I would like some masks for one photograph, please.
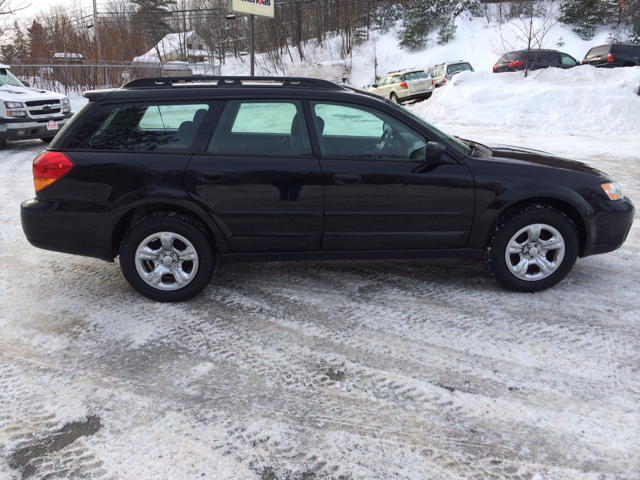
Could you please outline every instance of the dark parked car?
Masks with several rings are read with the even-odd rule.
[[[376,95],[317,79],[293,78],[201,77],[138,79],[118,89],[84,93],[89,100],[32,165],[36,197],[21,204],[22,225],[29,243],[41,248],[113,261],[118,255],[125,279],[141,294],[159,301],[178,301],[192,297],[206,287],[219,263],[298,260],[457,257],[486,260],[498,282],[511,289],[530,293],[553,286],[567,275],[577,258],[615,250],[624,243],[634,216],[634,207],[611,177],[583,164],[520,148],[485,146],[449,136],[397,104]]]
[[[529,70],[535,70],[552,67],[561,68],[571,68],[580,65],[578,61],[570,55],[554,50],[544,50],[529,50],[528,55],[526,50],[510,52],[503,55],[496,63],[493,67],[493,72],[496,73],[508,72]]]
[[[598,46],[590,49],[582,61],[583,64],[592,65],[598,67],[621,67],[636,66],[640,65],[640,45],[636,44],[631,44],[618,43],[614,44],[607,44]]]

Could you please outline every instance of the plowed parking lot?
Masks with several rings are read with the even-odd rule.
[[[157,304],[134,293],[123,279],[118,264],[31,248],[21,232],[18,205],[32,196],[31,163],[43,143],[12,144],[0,152],[0,288],[0,479],[27,478],[183,479],[204,478],[257,479],[594,478],[639,478],[640,474],[640,228],[637,221],[622,250],[579,260],[567,280],[547,292],[520,295],[503,289],[486,274],[482,264],[460,260],[370,261],[253,264],[222,267],[202,296],[181,304]],[[585,161],[613,175],[637,205],[640,201],[640,139],[544,136],[546,150]],[[542,136],[460,128],[451,132],[470,138],[541,148]]]

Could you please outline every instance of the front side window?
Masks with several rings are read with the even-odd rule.
[[[425,149],[426,143],[423,137],[394,118],[380,111],[367,107],[350,104],[311,102],[315,128],[320,144],[322,156],[332,158],[348,158],[408,160],[425,158]]]
[[[247,156],[287,156],[308,155],[312,154],[302,107],[300,101],[233,100],[227,102],[207,151],[213,154]]]
[[[209,109],[207,104],[154,105],[142,104],[127,104],[129,105],[105,106],[99,109],[93,117],[83,125],[66,148],[73,149],[108,150],[151,151],[165,149],[186,149],[190,147]]]

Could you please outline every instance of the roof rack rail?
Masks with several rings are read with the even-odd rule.
[[[343,87],[333,82],[321,79],[301,77],[262,77],[240,76],[178,76],[174,77],[153,77],[136,79],[129,82],[122,86],[123,89],[158,87],[171,87],[176,86],[191,85],[199,83],[215,83],[217,87],[268,86],[291,88],[316,88],[332,90],[343,90]]]

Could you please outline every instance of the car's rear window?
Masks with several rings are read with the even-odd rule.
[[[417,72],[413,72],[407,73],[405,74],[405,78],[406,80],[410,80],[426,78],[428,77],[426,73],[423,71],[415,71]]]
[[[190,147],[201,124],[209,109],[207,104],[129,104],[121,105],[103,106],[84,124],[67,145],[68,149],[152,151],[159,149],[186,149]]]
[[[502,56],[496,63],[498,64],[507,63],[519,60],[523,58],[525,53],[526,52],[509,52]]]
[[[456,64],[448,65],[447,70],[447,74],[451,75],[464,71],[472,71],[472,66],[468,63],[460,63]]]
[[[600,46],[592,48],[587,54],[586,58],[588,58],[598,56],[605,56],[609,53],[610,47],[609,45],[602,45],[604,46]]]

